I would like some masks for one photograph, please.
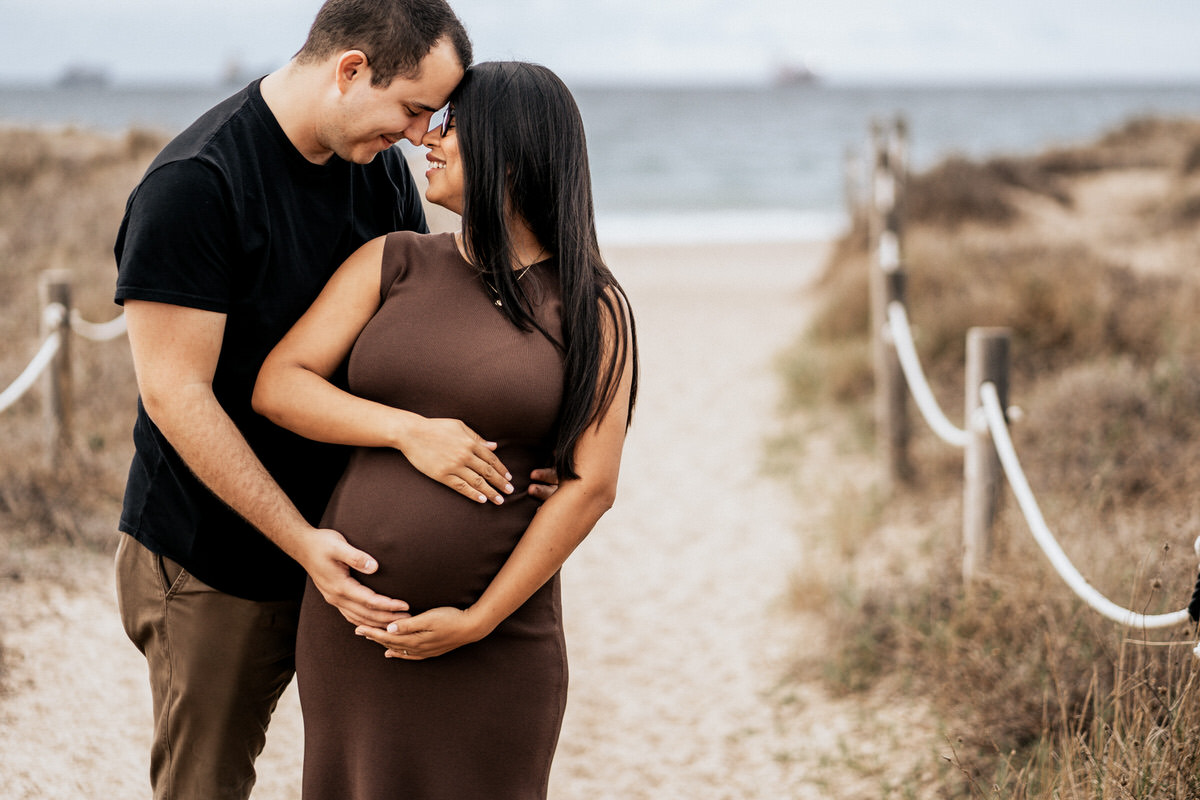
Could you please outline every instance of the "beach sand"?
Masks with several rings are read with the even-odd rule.
[[[795,338],[806,318],[808,289],[824,262],[826,243],[797,242],[744,245],[612,247],[605,254],[631,297],[639,325],[643,378],[639,407],[626,449],[617,504],[564,568],[564,601],[571,671],[568,709],[550,786],[556,800],[828,797],[849,776],[838,765],[850,757],[867,762],[905,744],[903,710],[865,720],[862,705],[829,699],[817,686],[785,681],[793,658],[820,639],[818,631],[785,603],[790,578],[805,559],[804,532],[808,499],[762,475],[763,441],[775,428],[778,380],[771,368],[773,356]],[[138,798],[146,796],[150,723],[144,661],[125,638],[118,621],[108,556],[73,550],[70,582],[27,578],[6,588],[7,624],[3,641],[12,691],[0,701],[0,780],[5,798]],[[290,688],[271,727],[255,799],[289,800],[298,797],[302,739],[297,698]]]

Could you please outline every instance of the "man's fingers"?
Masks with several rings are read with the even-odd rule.
[[[538,484],[529,484],[528,494],[535,499],[543,502],[551,498],[557,490],[557,486]]]
[[[558,488],[559,480],[557,472],[554,468],[541,468],[531,471],[531,477],[532,482],[529,487],[529,495],[535,499],[544,502],[552,497]]]
[[[354,604],[371,611],[377,611],[390,613],[407,611],[408,603],[377,593],[360,583],[354,582],[341,593],[342,598],[348,603]]]
[[[370,615],[373,619],[376,614],[386,615],[390,621],[407,612],[409,606],[405,601],[396,599],[377,593],[358,582],[348,578],[334,594],[335,606],[359,615]]]
[[[367,553],[344,542],[336,555],[337,559],[351,568],[363,574],[373,574],[378,568],[378,562]]]
[[[559,483],[557,472],[554,468],[539,468],[531,471],[531,479],[535,482],[543,484],[556,485]]]
[[[340,612],[347,621],[353,625],[363,628],[379,628],[388,624],[396,619],[409,616],[406,612],[365,612],[356,609],[338,608]]]
[[[411,616],[407,612],[408,606],[406,602],[381,595],[358,583],[349,580],[340,584],[337,591],[325,594],[326,601],[337,608],[347,620],[356,625],[367,625],[377,627],[383,627],[397,620]]]

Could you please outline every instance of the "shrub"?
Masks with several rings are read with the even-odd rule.
[[[1116,603],[1146,613],[1172,612],[1186,603],[1197,574],[1187,543],[1195,534],[1195,495],[1200,478],[1200,331],[1193,318],[1200,303],[1200,237],[1173,239],[1175,268],[1150,274],[1135,271],[1103,232],[1089,240],[1060,235],[1050,226],[1024,225],[1013,198],[1022,190],[1053,198],[1069,214],[1077,180],[1102,170],[1160,170],[1165,194],[1153,213],[1173,208],[1177,219],[1200,219],[1187,174],[1196,170],[1200,121],[1134,120],[1091,145],[978,164],[954,158],[911,180],[905,245],[909,314],[923,366],[938,398],[961,398],[966,332],[972,326],[1004,326],[1013,329],[1013,399],[1027,412],[1012,432],[1024,467],[1052,530],[1085,578]],[[1200,718],[1190,630],[1140,631],[1118,627],[1084,606],[1054,574],[1016,505],[1005,499],[995,528],[996,550],[983,581],[968,588],[960,581],[958,496],[945,488],[957,484],[962,456],[933,441],[918,418],[912,454],[920,481],[889,501],[883,520],[847,552],[840,577],[827,565],[822,580],[828,586],[831,651],[823,667],[833,689],[851,693],[878,685],[885,676],[927,697],[945,716],[962,785],[944,787],[946,796],[1101,798],[1200,797]],[[821,414],[834,407],[862,416],[871,403],[870,364],[861,365],[863,381],[834,380],[837,353],[867,352],[867,260],[846,241],[835,249],[818,311],[803,340],[808,385],[843,386],[843,393],[807,392]],[[867,560],[888,549],[896,526],[919,531],[921,539],[886,567]],[[873,487],[863,485],[861,503],[870,504]]]

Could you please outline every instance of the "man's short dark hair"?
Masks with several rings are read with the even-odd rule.
[[[360,50],[366,54],[372,75],[372,85],[385,89],[396,77],[415,79],[418,75],[421,61],[438,42],[447,41],[453,46],[464,69],[473,62],[472,48],[464,26],[445,0],[328,0],[318,12],[304,45],[295,57],[299,63],[312,63],[349,50]]]

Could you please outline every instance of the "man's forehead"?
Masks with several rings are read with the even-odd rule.
[[[429,71],[424,71],[414,78],[395,78],[384,91],[395,101],[404,103],[420,110],[432,113],[442,109],[447,104],[449,95],[464,73],[460,71],[454,76],[445,76],[440,79],[429,75]]]

